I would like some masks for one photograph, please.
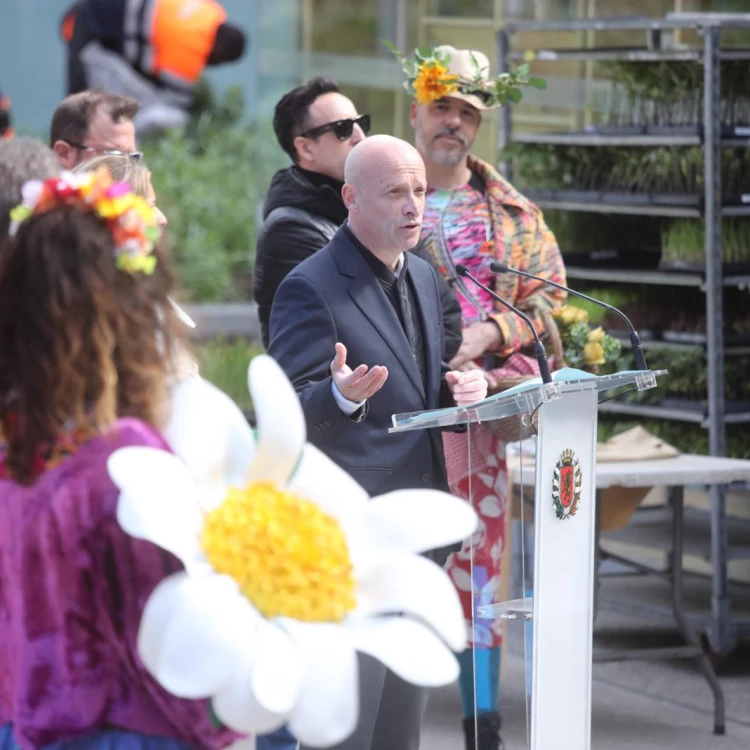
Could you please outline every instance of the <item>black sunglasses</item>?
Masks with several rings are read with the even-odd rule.
[[[316,138],[330,131],[340,140],[346,140],[352,137],[355,125],[358,125],[366,136],[369,134],[371,123],[371,118],[369,114],[365,114],[355,119],[343,119],[328,123],[308,130],[300,134],[303,137],[312,138]]]

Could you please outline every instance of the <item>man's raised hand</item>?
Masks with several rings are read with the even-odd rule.
[[[345,346],[341,343],[335,343],[335,355],[330,368],[333,380],[338,390],[344,398],[356,403],[364,401],[370,398],[381,389],[388,377],[387,367],[381,366],[374,366],[368,370],[367,365],[360,365],[353,370],[346,364],[347,351]]]
[[[447,372],[445,377],[452,393],[455,401],[458,406],[467,406],[482,400],[486,397],[488,388],[487,380],[485,378],[482,370],[478,369],[474,369],[466,372],[454,371]]]

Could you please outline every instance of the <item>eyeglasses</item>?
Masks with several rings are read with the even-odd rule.
[[[98,150],[94,147],[88,146],[67,140],[63,141],[72,147],[85,152],[90,152],[96,154],[111,156],[124,156],[128,157],[135,162],[140,162],[143,157],[143,152],[139,151],[134,151],[130,152],[117,149]]]
[[[347,140],[352,137],[355,125],[359,126],[365,135],[368,135],[371,127],[371,118],[369,114],[365,114],[355,119],[343,119],[321,125],[310,129],[300,134],[303,137],[312,138],[316,138],[330,131],[341,141]]]

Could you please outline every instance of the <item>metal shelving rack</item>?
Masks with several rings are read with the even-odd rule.
[[[722,127],[720,64],[721,60],[750,60],[750,49],[721,49],[721,31],[750,27],[750,14],[673,14],[663,19],[637,18],[510,22],[496,34],[497,56],[501,71],[510,71],[512,62],[525,59],[526,53],[512,50],[511,38],[520,32],[640,32],[645,36],[643,47],[597,47],[570,49],[535,49],[535,59],[546,61],[567,60],[692,61],[704,67],[703,122],[694,129],[651,129],[659,132],[613,132],[609,129],[561,133],[512,133],[512,107],[504,107],[498,119],[498,146],[501,151],[513,142],[585,146],[704,146],[704,193],[698,199],[660,203],[641,198],[628,203],[606,194],[568,195],[563,191],[526,192],[542,209],[655,216],[701,218],[705,221],[705,267],[702,272],[686,273],[567,267],[568,279],[693,287],[705,294],[707,330],[704,344],[708,362],[708,390],[706,411],[695,411],[616,401],[602,405],[602,411],[700,423],[708,432],[711,455],[725,456],[727,424],[750,424],[750,412],[727,413],[724,388],[724,356],[744,352],[747,348],[725,346],[723,327],[723,289],[728,286],[750,286],[750,275],[725,275],[722,263],[722,217],[750,215],[750,205],[723,205],[721,191],[721,149],[725,147],[750,147],[750,127],[731,130]],[[713,651],[728,652],[740,637],[750,636],[750,620],[733,618],[727,570],[729,559],[748,556],[748,546],[729,546],[729,530],[724,489],[711,489],[710,542],[712,569],[711,614],[701,620]],[[697,31],[704,44],[664,49],[664,32],[678,32],[686,30]],[[511,179],[511,164],[501,161],[500,170]]]

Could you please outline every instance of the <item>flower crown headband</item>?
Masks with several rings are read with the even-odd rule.
[[[102,167],[95,172],[76,174],[64,172],[58,177],[27,182],[22,189],[22,203],[11,211],[10,235],[14,236],[21,224],[33,215],[38,215],[60,206],[75,206],[94,213],[105,223],[114,240],[116,265],[118,269],[133,274],[137,273],[152,274],[158,261],[153,253],[159,234],[155,211],[145,199],[134,194],[128,184],[123,182],[114,182],[106,168]]]
[[[527,62],[519,66],[515,72],[500,73],[495,79],[489,78],[472,53],[470,57],[473,73],[471,77],[454,74],[449,69],[451,54],[437,48],[415,49],[413,59],[405,58],[392,43],[384,40],[383,44],[396,56],[406,76],[404,87],[421,104],[428,105],[435,101],[452,94],[460,94],[477,97],[488,108],[505,105],[509,101],[515,104],[521,101],[522,95],[521,85],[544,90],[547,84],[544,78],[530,76],[530,66]]]

